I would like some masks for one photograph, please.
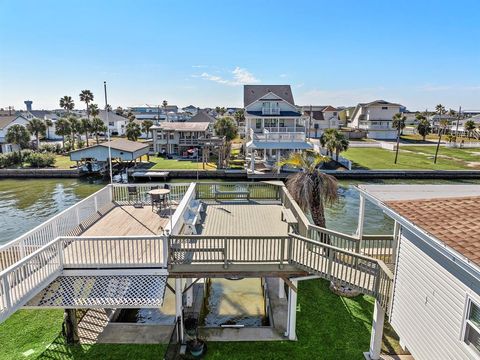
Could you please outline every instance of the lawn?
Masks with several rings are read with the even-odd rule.
[[[208,353],[205,359],[306,359],[363,359],[362,353],[368,350],[373,309],[373,297],[361,296],[351,299],[339,297],[328,291],[329,282],[322,280],[309,280],[300,282],[299,288],[297,322],[297,333],[298,341],[266,342],[230,342],[208,343]],[[0,359],[4,360],[23,359],[69,359],[96,360],[133,359],[138,360],[161,359],[166,345],[111,345],[101,344],[66,347],[60,335],[62,312],[58,310],[20,310],[0,326],[0,341],[2,348]],[[400,350],[398,343],[394,338],[391,328],[386,325],[383,352],[390,353]],[[31,355],[27,356],[21,355],[30,350]]]
[[[173,159],[167,159],[160,157],[150,156],[149,160],[152,165],[150,169],[175,170],[176,169],[203,170],[202,162],[188,161],[181,161]],[[205,169],[208,170],[216,170],[216,164],[212,163],[207,163]]]
[[[386,170],[384,169],[419,170],[455,170],[476,169],[480,169],[480,164],[475,164],[475,162],[480,161],[480,156],[474,153],[480,151],[479,149],[457,149],[442,147],[440,149],[437,164],[433,164],[433,158],[435,151],[435,147],[408,146],[400,147],[397,165],[394,164],[395,152],[378,148],[351,148],[341,155],[352,161],[353,168],[359,169]]]
[[[76,162],[75,161],[71,161],[69,155],[56,155],[55,158],[55,168],[64,169],[70,169],[72,165],[73,166],[76,166]]]

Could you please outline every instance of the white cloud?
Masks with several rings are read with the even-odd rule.
[[[199,75],[193,75],[191,76],[214,82],[231,86],[238,86],[246,84],[252,84],[260,82],[254,75],[245,68],[241,68],[237,66],[232,72],[231,70],[232,77],[231,79],[227,79],[217,75],[215,75],[205,72]]]

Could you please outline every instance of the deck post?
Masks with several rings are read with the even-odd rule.
[[[284,299],[286,297],[285,288],[285,284],[282,278],[278,278],[278,285],[279,289],[278,295],[279,299]]]
[[[371,360],[376,360],[380,359],[380,355],[382,343],[383,332],[385,313],[385,311],[378,300],[375,300],[371,336],[369,354]]]
[[[286,335],[289,340],[296,340],[296,331],[295,333],[296,325],[296,320],[297,298],[297,294],[295,290],[290,287],[289,286],[288,306],[287,329]],[[294,286],[298,289],[298,281],[292,279],[291,281]]]
[[[186,292],[186,307],[192,307],[193,303],[193,286],[191,286],[192,282],[192,278],[188,278],[187,277],[186,282],[185,286],[189,289]]]
[[[180,320],[179,325],[180,343],[184,342],[183,320],[183,304],[182,279],[180,278],[175,278],[175,300],[176,318]]]
[[[359,252],[361,251],[362,247],[364,227],[365,207],[365,198],[363,194],[360,194],[359,210],[358,219],[358,224],[356,233],[359,240]]]

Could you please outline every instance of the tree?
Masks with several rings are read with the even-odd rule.
[[[55,128],[55,133],[60,136],[62,136],[62,147],[64,150],[65,146],[65,136],[69,136],[71,132],[71,128],[69,120],[66,118],[60,118],[60,119],[56,121]]]
[[[426,136],[431,133],[432,129],[430,123],[426,117],[422,114],[418,114],[417,113],[416,118],[418,121],[418,123],[416,127],[418,132],[422,137],[424,142],[426,140]]]
[[[120,116],[123,116],[124,115],[124,111],[122,107],[118,106],[115,111],[116,114]]]
[[[47,128],[46,123],[42,120],[37,118],[33,118],[27,123],[26,127],[29,132],[36,137],[37,149],[41,148],[40,147],[40,136],[45,136]]]
[[[92,130],[92,125],[90,120],[86,118],[83,118],[80,120],[81,124],[81,129],[85,135],[86,137],[86,142],[87,148],[89,145],[89,134]]]
[[[76,117],[72,116],[71,115],[68,119],[70,123],[71,138],[72,150],[75,150],[75,138],[81,131],[82,133],[82,127],[81,123]]]
[[[464,125],[464,130],[467,131],[468,137],[470,139],[472,131],[475,130],[476,126],[475,122],[472,120],[467,120]]]
[[[138,138],[141,134],[141,130],[140,126],[136,123],[132,121],[126,125],[126,135],[129,140],[133,141],[137,141]]]
[[[87,117],[89,120],[89,113],[90,111],[89,106],[90,102],[92,102],[94,98],[94,97],[93,93],[89,90],[82,90],[80,94],[79,95],[80,101],[85,102],[86,106],[87,113]]]
[[[164,111],[166,121],[168,121],[167,109],[166,109],[168,105],[168,101],[167,100],[163,100],[162,102],[162,106]],[[160,120],[159,118],[158,120]]]
[[[435,153],[434,162],[435,165],[437,161],[437,158],[441,141],[442,133],[444,133],[446,130],[448,126],[448,120],[444,119],[439,121],[439,131],[438,135],[439,135]]]
[[[446,113],[446,109],[445,108],[442,104],[438,104],[435,108],[436,112],[439,116],[438,119],[438,123],[439,125],[442,119],[442,116]],[[440,126],[438,126],[438,133],[440,136]]]
[[[236,138],[236,137],[238,133],[238,129],[237,125],[233,119],[229,117],[224,117],[217,119],[214,124],[214,129],[216,134],[221,137],[225,136],[227,142],[229,142]]]
[[[30,134],[27,129],[23,126],[19,124],[14,124],[8,128],[5,139],[6,139],[6,142],[20,146],[18,152],[20,160],[21,158],[21,149],[27,146],[30,139]]]
[[[302,152],[291,152],[289,157],[280,162],[278,166],[288,165],[302,171],[288,176],[286,184],[287,188],[294,199],[303,211],[309,212],[315,225],[325,228],[326,224],[324,209],[324,203],[332,203],[336,201],[338,196],[337,190],[338,186],[337,181],[333,176],[321,172],[318,166],[329,159],[312,151],[304,151]]]
[[[392,118],[392,127],[397,129],[397,142],[395,158],[394,163],[396,164],[398,159],[399,147],[400,138],[401,132],[405,127],[406,116],[401,113],[396,113]]]
[[[327,153],[333,158],[333,154],[335,153],[335,159],[337,162],[340,152],[348,150],[349,145],[349,141],[344,134],[343,134],[336,129],[326,129],[320,138],[320,142],[322,146],[327,149]]]
[[[239,109],[234,113],[234,117],[237,122],[237,125],[244,122],[245,120],[245,118],[244,109]]]
[[[104,123],[100,118],[96,117],[94,117],[91,122],[91,130],[92,134],[95,134],[96,139],[96,143],[99,144],[99,137],[98,139],[99,133],[106,133],[108,130],[107,126]]]
[[[68,96],[66,95],[61,98],[60,99],[59,103],[60,107],[66,110],[67,112],[68,113],[74,109],[74,102],[71,96]]]
[[[111,112],[112,110],[112,106],[109,104],[106,105],[104,110]]]
[[[89,107],[89,114],[93,117],[99,116],[100,112],[99,108],[97,104],[91,104]]]
[[[45,119],[44,121],[47,129],[47,133],[46,135],[48,139],[50,136],[49,132],[49,128],[53,126],[53,121],[50,119]]]
[[[146,133],[148,139],[149,136],[149,133],[152,126],[153,126],[153,122],[150,120],[144,120],[142,123],[141,128],[142,126],[142,131]]]

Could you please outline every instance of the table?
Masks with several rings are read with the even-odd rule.
[[[148,191],[149,196],[150,195],[158,195],[163,197],[163,201],[165,207],[167,203],[167,196],[170,192],[172,190],[168,189],[155,189]],[[153,200],[152,202],[152,210],[153,208]],[[160,210],[161,208],[161,203],[160,205]]]

